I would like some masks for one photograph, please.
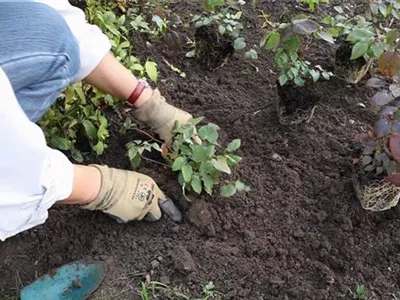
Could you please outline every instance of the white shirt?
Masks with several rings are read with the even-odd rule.
[[[10,83],[0,65],[0,89],[1,93],[0,108],[0,241],[45,222],[48,216],[48,210],[55,202],[66,198],[71,194],[73,185],[73,165],[64,154],[47,146],[42,130],[34,123],[29,120],[20,107]],[[97,26],[91,25],[86,22],[84,13],[79,9],[70,5],[68,0],[36,0],[54,8],[62,14],[79,43],[81,59],[81,68],[78,74],[77,81],[85,78],[99,63],[111,47],[108,39]]]

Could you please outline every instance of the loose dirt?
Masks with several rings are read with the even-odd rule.
[[[62,264],[81,259],[97,259],[106,261],[109,270],[101,290],[107,299],[141,299],[136,288],[146,274],[150,274],[152,279],[199,292],[199,286],[212,280],[227,299],[343,299],[359,284],[365,284],[377,299],[393,299],[400,292],[400,224],[398,207],[383,213],[370,213],[362,209],[354,194],[351,181],[352,155],[359,146],[354,139],[355,134],[366,130],[374,117],[368,103],[367,91],[361,85],[349,86],[336,79],[316,84],[315,91],[320,98],[313,117],[308,124],[286,127],[279,124],[274,103],[278,96],[275,83],[276,75],[272,69],[272,56],[263,53],[257,61],[245,60],[239,52],[224,65],[210,72],[186,57],[186,37],[193,38],[194,30],[177,28],[183,46],[181,50],[170,50],[163,42],[155,42],[151,48],[145,47],[145,40],[137,35],[133,37],[137,55],[142,58],[151,57],[159,64],[161,81],[157,85],[170,102],[198,116],[203,115],[221,127],[222,140],[242,138],[241,154],[244,158],[234,175],[251,185],[251,192],[226,199],[215,196],[196,199],[191,205],[179,202],[184,214],[183,224],[176,224],[166,218],[157,223],[137,222],[121,225],[104,215],[81,210],[75,207],[54,207],[46,224],[23,233],[0,244],[0,288],[11,289],[18,283],[26,284],[34,280],[36,273],[42,274]],[[122,122],[114,115],[110,146],[104,157],[91,161],[121,168],[130,168],[124,146],[126,142],[139,136],[135,131],[119,138],[118,131]],[[153,176],[168,194],[180,198],[175,174],[157,165],[146,162],[139,171]],[[257,44],[263,33],[260,29],[259,11],[253,11],[249,5],[246,11],[248,44]],[[282,11],[295,9],[295,1],[262,1],[262,8],[275,16]],[[171,9],[183,17],[198,7],[185,1],[177,1]],[[162,58],[186,72],[186,78],[181,77],[167,66]],[[313,58],[331,64],[324,53],[317,52]],[[364,103],[368,109],[360,107],[358,103]]]

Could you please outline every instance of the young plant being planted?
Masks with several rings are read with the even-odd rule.
[[[238,139],[234,140],[224,149],[218,142],[218,133],[219,127],[214,124],[209,124],[202,126],[197,130],[196,127],[204,118],[197,118],[192,120],[187,124],[183,126],[176,122],[173,132],[175,135],[172,143],[169,147],[164,145],[160,148],[158,144],[138,141],[132,142],[127,145],[129,158],[135,168],[139,166],[144,151],[151,151],[152,149],[160,151],[167,164],[173,171],[178,173],[178,180],[182,188],[183,194],[187,200],[190,200],[187,192],[193,192],[199,195],[204,192],[211,196],[217,187],[222,197],[232,197],[236,192],[249,191],[249,187],[239,180],[232,180],[228,178],[232,174],[232,170],[243,158],[234,154],[239,148],[242,142]],[[195,143],[193,138],[197,136],[202,140],[201,144]]]
[[[333,73],[326,71],[319,65],[314,66],[303,58],[303,54],[306,53],[314,39],[321,39],[333,44],[334,40],[330,33],[326,31],[317,23],[302,16],[300,19],[294,19],[289,23],[274,24],[275,28],[267,33],[261,41],[260,46],[275,53],[275,65],[279,72],[279,77],[277,81],[278,93],[280,98],[277,104],[280,122],[284,125],[294,125],[310,119],[313,110],[319,99],[310,91],[310,86],[321,79],[329,80]]]

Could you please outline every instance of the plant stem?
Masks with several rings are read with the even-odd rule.
[[[157,139],[148,133],[143,130],[140,129],[134,126],[131,126],[131,128],[137,131],[138,131],[143,134],[147,136],[153,140],[159,143],[164,144],[164,142],[160,141],[162,140]]]
[[[146,157],[142,155],[141,156],[144,160],[149,161],[153,163],[155,163],[163,166],[166,167],[170,168],[170,166],[168,166],[168,165],[157,161]]]

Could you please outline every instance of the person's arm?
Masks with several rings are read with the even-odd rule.
[[[73,188],[73,177],[74,169],[72,163],[60,152],[47,147],[42,130],[34,123],[29,120],[19,105],[7,76],[0,68],[0,89],[1,93],[0,112],[0,233],[1,240],[42,223],[47,219],[47,211],[57,200],[64,199],[70,196]]]
[[[142,220],[145,216],[149,220],[157,220],[162,216],[159,206],[174,220],[179,221],[181,217],[180,213],[171,200],[167,198],[152,179],[145,175],[130,171],[112,169],[102,166],[88,166],[74,165],[59,151],[48,147],[42,130],[34,123],[29,120],[18,103],[11,85],[6,75],[0,67],[0,89],[1,93],[0,110],[0,235],[1,241],[45,222],[48,216],[48,209],[57,202],[61,204],[81,204],[86,209],[103,211],[123,222],[134,220]]]
[[[127,100],[131,95],[138,84],[137,78],[127,69],[122,64],[118,62],[110,52],[110,43],[106,35],[104,35],[98,27],[87,23],[83,11],[73,6],[66,0],[39,0],[37,1],[50,6],[59,11],[66,21],[79,44],[80,49],[81,69],[76,80],[84,80],[88,83],[105,92],[121,99]],[[172,140],[172,134],[171,132],[176,120],[182,125],[188,122],[192,115],[167,103],[157,89],[146,88],[134,104],[135,108],[134,115],[136,119],[145,123],[151,127],[162,139],[168,143]],[[196,142],[200,143],[199,139],[195,138]]]

